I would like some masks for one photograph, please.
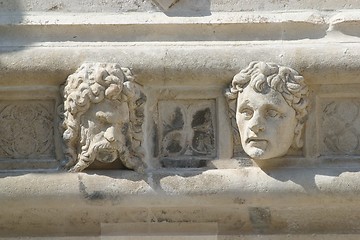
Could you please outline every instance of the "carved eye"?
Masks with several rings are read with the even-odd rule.
[[[245,109],[241,109],[240,112],[245,118],[246,119],[250,119],[253,115],[253,110],[249,108],[243,108]]]
[[[279,117],[281,116],[280,112],[277,112],[279,111],[273,109],[268,109],[270,110],[267,110],[266,115],[267,117],[276,118],[274,117]]]

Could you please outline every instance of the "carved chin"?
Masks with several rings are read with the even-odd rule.
[[[275,149],[267,147],[263,147],[258,146],[256,147],[252,146],[254,147],[248,147],[244,149],[245,151],[252,159],[257,160],[264,160],[281,157],[282,156],[286,154],[287,150],[286,151],[284,147],[284,151],[279,151],[279,149]]]
[[[268,153],[270,151],[267,151],[268,145],[266,141],[253,141],[249,143],[248,143],[244,149],[247,154],[253,159],[264,159],[269,158]]]
[[[117,159],[118,155],[116,150],[110,149],[102,149],[97,152],[96,159],[97,160],[101,162],[108,163],[113,162]]]
[[[266,158],[265,153],[266,155],[266,150],[264,149],[252,147],[252,148],[247,150],[246,152],[251,158],[256,159],[262,159]]]

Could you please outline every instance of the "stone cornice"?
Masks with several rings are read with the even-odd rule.
[[[359,36],[356,25],[359,25],[359,12],[354,10],[339,12],[311,11],[267,12],[215,12],[208,16],[178,17],[170,17],[158,12],[146,13],[85,13],[81,14],[69,13],[26,13],[22,14],[8,13],[0,13],[0,27],[3,34],[0,39],[3,46],[30,46],[34,43],[59,42],[133,42],[210,41],[280,41],[317,40],[322,39],[334,32],[342,34],[341,38],[348,37],[345,41],[356,41]],[[23,32],[24,27],[32,31]]]
[[[15,47],[1,47],[0,80],[1,85],[37,84],[44,85],[57,85],[63,83],[68,75],[75,71],[84,61],[101,61],[110,60],[132,68],[139,82],[155,84],[160,86],[165,83],[169,86],[176,84],[178,78],[191,85],[211,84],[215,86],[223,86],[227,84],[235,73],[253,59],[263,59],[288,65],[302,73],[309,84],[338,84],[341,78],[341,83],[356,84],[360,82],[358,71],[360,62],[354,60],[360,57],[358,43],[354,42],[329,42],[325,41],[316,43],[295,44],[287,42],[269,42],[265,44],[240,44],[236,42],[224,44],[197,43],[185,44],[168,44],[130,43],[112,46],[106,43],[96,43],[100,46],[79,43],[72,47],[61,46]],[[203,79],[201,83],[193,79]],[[319,69],[321,69],[321,75],[319,75]]]

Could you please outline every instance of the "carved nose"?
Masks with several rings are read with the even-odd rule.
[[[116,141],[115,140],[115,136],[114,131],[115,131],[114,127],[109,127],[106,131],[104,135],[104,138],[108,140],[110,142]]]
[[[257,125],[253,125],[250,129],[254,132],[257,133],[261,131],[264,131],[265,129],[263,125],[255,124]]]
[[[254,115],[252,120],[250,128],[254,133],[259,133],[257,132],[263,131],[265,130],[265,126],[263,122],[263,121],[260,116],[258,116]]]

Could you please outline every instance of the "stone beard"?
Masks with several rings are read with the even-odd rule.
[[[124,149],[126,142],[122,131],[129,120],[129,110],[126,103],[115,100],[104,99],[102,102],[95,104],[82,116],[81,136],[80,147],[81,145],[80,159],[87,161],[93,162],[95,159],[101,162],[109,163],[114,161],[125,153],[127,149]]]
[[[145,165],[142,160],[142,152],[141,143],[142,139],[143,105],[145,98],[128,69],[121,68],[116,64],[88,63],[90,64],[83,64],[74,74],[69,76],[64,87],[64,119],[63,126],[65,130],[63,134],[63,138],[66,145],[66,154],[68,161],[65,168],[70,168],[69,172],[78,172],[83,170],[96,160],[105,163],[110,163],[119,159],[125,167],[139,171],[144,171]]]
[[[290,147],[299,148],[303,146],[301,135],[307,113],[307,103],[308,89],[304,82],[303,78],[294,70],[290,68],[276,65],[272,63],[258,62],[251,62],[249,66],[234,77],[230,89],[226,92],[229,99],[237,101],[236,106],[236,121],[241,140],[241,144],[246,154],[255,160],[265,160],[284,156],[288,151]]]

